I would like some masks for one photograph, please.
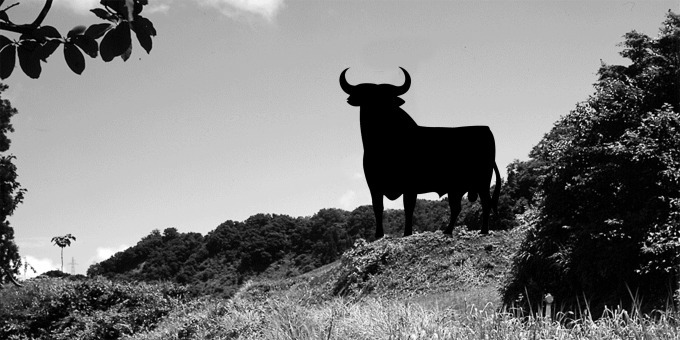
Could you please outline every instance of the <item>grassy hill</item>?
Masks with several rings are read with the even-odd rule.
[[[522,228],[493,233],[487,237],[458,228],[452,237],[436,232],[422,232],[406,238],[388,237],[370,243],[360,240],[338,260],[297,276],[278,279],[252,279],[243,283],[230,299],[210,297],[188,298],[186,288],[172,284],[147,284],[116,282],[100,278],[39,278],[26,282],[26,287],[0,290],[0,338],[19,339],[351,339],[523,339],[531,338],[594,339],[627,338],[678,338],[680,333],[669,313],[653,320],[629,311],[615,310],[597,321],[587,316],[570,321],[567,314],[556,314],[557,321],[533,316],[519,317],[500,308],[498,286],[505,278],[511,258],[523,236]]]
[[[374,215],[371,206],[362,206],[350,211],[335,209],[322,209],[310,217],[291,217],[286,215],[256,214],[242,222],[226,221],[205,235],[197,233],[180,233],[174,228],[153,231],[135,245],[88,269],[88,276],[102,276],[114,280],[127,280],[151,282],[169,281],[188,285],[194,296],[209,295],[224,297],[231,297],[245,281],[252,280],[290,278],[335,261],[360,238],[372,242],[375,231]],[[414,228],[415,232],[434,231],[448,225],[449,209],[447,201],[417,200],[414,216]],[[403,233],[404,211],[387,209],[384,215],[385,229],[388,234],[399,235]],[[479,208],[468,203],[459,218],[459,223],[479,222]],[[507,219],[505,225],[494,216],[494,228],[509,228],[513,224]],[[476,229],[471,224],[469,229]]]
[[[337,297],[359,299],[364,297],[399,298],[466,292],[482,289],[488,289],[493,292],[489,298],[496,301],[496,289],[504,279],[513,254],[519,245],[522,235],[520,230],[494,232],[487,236],[481,236],[476,232],[469,232],[459,227],[451,237],[438,232],[428,232],[418,233],[408,237],[388,237],[369,243],[359,239],[353,247],[344,253],[340,260],[296,277],[283,280],[265,280],[251,281],[239,290],[240,297],[246,295],[260,300],[274,292],[289,294],[294,291],[307,291],[310,300],[327,300]]]

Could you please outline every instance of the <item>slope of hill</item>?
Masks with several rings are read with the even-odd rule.
[[[174,228],[168,228],[163,231],[155,230],[145,237],[136,245],[88,269],[88,276],[103,276],[110,279],[144,281],[169,281],[189,285],[191,292],[196,296],[207,294],[226,297],[233,295],[242,284],[251,279],[278,279],[296,276],[335,261],[360,238],[372,242],[375,225],[372,208],[368,206],[361,206],[350,212],[339,209],[323,209],[310,217],[292,217],[284,215],[257,214],[242,222],[226,221],[204,236],[198,233],[180,233]],[[434,201],[418,200],[414,216],[414,231],[437,231],[448,224],[449,210],[447,200]],[[400,236],[403,226],[403,210],[386,210],[384,216],[386,233]],[[478,221],[478,208],[467,203],[459,217],[459,224],[471,220]],[[494,223],[495,227],[504,224]]]
[[[352,299],[359,299],[367,296],[383,298],[415,298],[423,296],[484,289],[494,295],[491,299],[498,300],[497,291],[509,268],[512,257],[523,237],[521,229],[493,232],[487,237],[458,227],[452,236],[443,235],[440,231],[418,233],[408,237],[387,237],[371,243],[359,240],[335,262],[296,277],[283,280],[253,280],[244,285],[237,294],[241,298],[246,297],[252,300],[263,300],[273,295],[280,294],[300,295],[303,300],[322,301],[339,296]]]
[[[0,291],[0,325],[0,332],[9,338],[92,339],[297,339],[483,339],[510,338],[609,339],[613,333],[632,338],[678,338],[678,328],[671,313],[668,318],[650,319],[633,311],[615,310],[596,322],[589,317],[566,324],[564,320],[553,321],[530,315],[518,320],[515,315],[497,310],[498,295],[494,288],[503,279],[511,256],[523,235],[522,228],[483,236],[460,229],[451,237],[435,232],[425,232],[404,238],[389,237],[370,243],[359,241],[338,260],[303,274],[284,279],[248,280],[231,299],[186,298],[182,287],[171,284],[145,284],[113,282],[99,278],[41,278],[29,280],[23,288],[13,287]],[[470,298],[476,291],[476,300]]]

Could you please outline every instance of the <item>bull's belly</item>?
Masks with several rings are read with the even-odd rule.
[[[430,164],[426,162],[408,162],[411,164],[397,164],[380,172],[365,171],[366,180],[372,192],[382,194],[391,200],[395,200],[405,193],[423,194],[436,192],[440,197],[452,191],[459,192],[466,192],[476,189],[468,186],[478,182],[477,178],[482,174],[480,170],[469,166],[446,164]]]
[[[390,200],[395,200],[405,193],[421,194],[430,193],[437,193],[440,197],[448,193],[454,187],[453,183],[415,183],[408,180],[398,180],[398,179],[391,182],[383,181],[376,185],[370,186],[372,191],[378,192],[382,194]]]

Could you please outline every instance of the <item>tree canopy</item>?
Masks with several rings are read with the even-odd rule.
[[[18,112],[9,101],[0,97],[0,285],[12,279],[12,275],[18,275],[21,263],[18,248],[14,241],[14,230],[7,218],[12,215],[16,208],[23,200],[25,191],[17,180],[17,169],[13,162],[15,156],[5,153],[8,151],[11,142],[7,134],[14,131],[10,121],[11,117]],[[0,83],[0,94],[7,89],[6,85]]]
[[[638,294],[647,308],[664,307],[671,291],[677,289],[678,253],[680,249],[680,61],[680,17],[669,11],[657,37],[653,38],[635,31],[625,34],[620,54],[631,62],[627,66],[601,64],[594,94],[557,122],[530,153],[531,160],[528,164],[538,176],[538,218],[514,261],[513,273],[504,290],[504,302],[509,305],[518,304],[526,306],[529,301],[540,302],[542,294],[551,293],[566,310],[578,310],[578,303],[588,302],[595,313],[605,306],[630,305],[632,295]]]

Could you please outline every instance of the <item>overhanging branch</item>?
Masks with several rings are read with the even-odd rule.
[[[51,7],[53,0],[45,0],[45,4],[36,19],[31,24],[27,24],[19,25],[9,22],[0,22],[0,30],[3,30],[22,34],[31,32],[36,29],[40,27]],[[13,5],[7,8],[15,6]]]

